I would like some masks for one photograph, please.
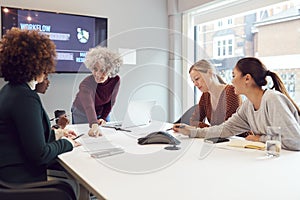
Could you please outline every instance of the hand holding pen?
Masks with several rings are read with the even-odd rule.
[[[172,127],[165,130],[167,131],[174,130],[174,128],[178,128],[176,129],[180,128],[184,128],[186,126],[183,124],[176,124]]]
[[[61,139],[66,139],[70,142],[72,143],[73,147],[75,147],[82,146],[80,145],[82,144],[77,141],[75,140],[82,136],[85,134],[81,134],[77,136],[76,134],[74,135],[72,135],[62,136]]]
[[[79,138],[85,134],[81,134],[79,135],[74,138],[71,139],[75,140]]]
[[[77,135],[73,130],[69,130],[63,129],[64,133],[63,137],[64,136],[68,138],[72,138],[70,139],[75,140],[77,139],[84,135],[85,134],[81,134]]]
[[[172,128],[173,129],[175,133],[180,133],[184,135],[190,136],[193,129],[194,131],[196,130],[195,127],[184,124],[174,124]]]
[[[74,136],[70,139],[72,139],[74,143],[74,147],[82,146],[81,145],[81,143],[75,140],[77,139],[84,135],[85,134],[80,134],[76,136],[74,138]]]

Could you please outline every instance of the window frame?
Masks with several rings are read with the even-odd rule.
[[[230,16],[238,15],[236,11],[242,14],[249,12],[253,12],[253,10],[258,10],[262,7],[262,11],[267,7],[278,3],[282,3],[284,1],[278,0],[261,1],[259,0],[246,0],[242,1],[238,0],[231,0],[226,2],[221,0],[216,0],[200,6],[200,7],[184,12],[182,16],[183,28],[184,26],[183,32],[184,38],[190,40],[197,38],[194,34],[195,26],[199,24],[203,25],[208,22],[222,18],[227,19],[232,17]],[[183,41],[182,55],[185,57],[195,61],[197,60],[195,55],[199,53],[198,51],[194,50],[197,44],[197,41],[191,42]],[[194,95],[184,96],[183,107],[188,107],[192,105],[188,102],[198,102],[201,95],[198,90],[194,88],[195,93]],[[189,77],[188,71],[189,67],[188,63],[183,62],[183,71],[184,77]],[[188,90],[191,86],[191,82],[185,80],[183,82],[183,90]],[[233,48],[232,50],[234,56],[237,47],[235,47],[235,41],[233,41]],[[267,60],[265,64],[268,65],[269,60]],[[197,29],[201,30],[202,26]],[[258,56],[257,54],[252,56]],[[251,31],[256,31],[255,29]],[[300,103],[300,98],[298,103]],[[293,1],[295,0],[288,0]]]

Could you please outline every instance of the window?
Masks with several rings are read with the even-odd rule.
[[[225,17],[225,19],[221,19],[216,21],[216,25],[215,29],[218,30],[224,29],[226,28],[230,28],[233,24],[233,19],[231,18],[226,19]]]
[[[234,39],[232,35],[228,35],[230,36],[218,37],[214,38],[213,46],[214,50],[214,57],[217,58],[229,57],[233,56],[233,39]]]
[[[281,77],[290,95],[299,106],[300,104],[300,39],[299,35],[300,13],[300,0],[279,1],[270,0],[268,5],[265,1],[247,0],[240,3],[238,0],[232,0],[225,6],[223,1],[217,1],[193,10],[186,19],[190,20],[189,24],[191,32],[186,35],[193,35],[196,41],[193,46],[194,60],[205,59],[210,60],[215,66],[219,74],[223,77],[226,82],[231,83],[231,72],[237,61],[242,58],[248,56],[253,56],[259,58],[269,69],[278,73]],[[198,90],[195,90],[194,102],[198,102],[200,97]],[[259,2],[259,6],[253,9],[254,2]],[[271,82],[268,86],[272,86]],[[191,58],[191,55],[186,56]]]

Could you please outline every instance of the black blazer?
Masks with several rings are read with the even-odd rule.
[[[26,84],[17,85],[8,83],[0,90],[0,179],[9,182],[15,182],[19,183],[46,180],[46,169],[48,164],[52,162],[60,154],[72,150],[73,148],[71,143],[65,139],[55,140],[54,132],[51,128],[48,116],[43,107],[40,98],[37,93]]]

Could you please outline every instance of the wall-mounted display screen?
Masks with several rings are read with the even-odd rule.
[[[59,13],[34,10],[25,9],[8,7],[1,6],[1,30],[2,36],[9,29],[13,27],[18,27],[21,29],[27,29],[31,30],[35,29],[39,30],[43,33],[49,35],[50,39],[56,44],[57,60],[56,73],[86,73],[90,72],[83,64],[86,53],[89,49],[98,45],[107,46],[107,18],[96,17]]]

